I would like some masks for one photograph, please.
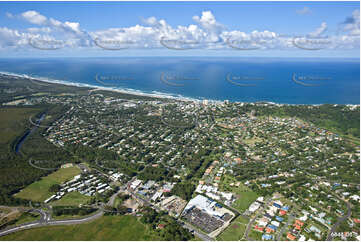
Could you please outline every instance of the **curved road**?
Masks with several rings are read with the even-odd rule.
[[[99,211],[92,215],[84,218],[78,219],[57,220],[52,220],[50,216],[48,214],[41,210],[32,210],[38,212],[41,214],[41,218],[39,220],[32,222],[24,224],[11,228],[3,230],[0,231],[0,236],[2,236],[19,231],[32,228],[39,227],[54,225],[67,225],[78,224],[88,222],[96,219],[102,216],[103,215],[103,211],[101,208]]]
[[[98,211],[95,213],[89,216],[77,219],[72,219],[56,220],[52,219],[51,215],[52,214],[41,209],[38,209],[32,208],[27,211],[32,212],[36,212],[40,214],[41,218],[38,220],[31,222],[19,225],[19,226],[8,228],[0,231],[0,236],[2,236],[19,231],[27,229],[46,226],[63,225],[68,225],[79,224],[92,221],[104,215],[104,208],[100,207]],[[107,204],[111,206],[114,202],[115,199],[118,194],[124,190],[120,189],[118,192],[112,195]]]
[[[339,218],[338,219],[336,223],[332,226],[331,230],[330,230],[326,240],[328,241],[332,241],[333,239],[332,234],[337,231],[336,230],[340,224],[351,216],[351,206],[348,202],[344,200],[346,204],[348,210],[346,214],[343,216]]]
[[[65,225],[78,224],[88,222],[103,216],[103,212],[104,211],[100,210],[98,212],[88,217],[83,218],[79,219],[75,219],[57,220],[51,220],[51,218],[46,216],[45,212],[41,212],[41,214],[42,218],[36,221],[24,224],[11,228],[3,230],[0,231],[0,236],[2,236],[16,232],[26,229],[27,229],[46,226],[53,225]]]
[[[263,213],[267,207],[271,200],[271,198],[267,198],[266,200],[260,209],[258,209],[254,215],[254,216],[249,222],[247,226],[244,234],[242,238],[242,239],[246,239],[248,241],[253,241],[253,239],[248,236],[248,235],[252,228],[252,226],[257,218],[258,215]]]

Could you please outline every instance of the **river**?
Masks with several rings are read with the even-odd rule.
[[[16,154],[20,154],[20,149],[27,137],[32,133],[39,127],[35,126],[30,130],[27,130],[26,132],[17,143],[15,146],[15,150]],[[45,113],[42,113],[40,117],[36,122],[36,123],[38,126],[45,117]]]

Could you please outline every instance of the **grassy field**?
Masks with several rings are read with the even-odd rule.
[[[253,202],[260,196],[254,192],[250,190],[245,190],[241,189],[237,188],[239,189],[234,189],[233,192],[235,192],[239,197],[232,205],[232,207],[242,212],[246,210],[252,202]]]
[[[77,219],[82,218],[93,215],[94,214],[98,212],[98,210],[95,211],[89,214],[85,215],[77,215],[79,214],[73,215],[68,215],[68,214],[57,216],[53,214],[52,217],[52,219],[57,220],[72,219]]]
[[[261,241],[262,239],[262,233],[254,230],[252,229],[249,233],[248,235],[250,239],[251,238],[255,240]]]
[[[39,219],[40,219],[40,215],[35,213],[36,214],[25,212],[15,211],[17,212],[12,212],[10,215],[5,218],[0,219],[0,225],[5,227],[23,224],[29,222],[35,221]]]
[[[78,192],[71,192],[69,193],[68,193],[63,197],[59,200],[52,202],[49,204],[56,206],[76,206],[80,204],[86,204],[90,199],[90,197],[88,196],[83,195]]]
[[[139,240],[160,240],[161,238],[156,235],[150,228],[144,225],[132,216],[104,216],[90,223],[76,225],[60,226],[48,227],[38,228],[22,231],[5,236],[0,237],[0,240],[12,240],[10,241],[19,240],[38,240],[42,241],[47,240],[63,240],[67,241],[74,240],[89,240],[93,241],[97,240],[101,241],[118,240],[123,241],[128,240],[132,241]]]
[[[39,214],[35,214],[23,213],[17,220],[15,224],[16,225],[18,225],[30,222],[35,221],[39,219],[40,219],[40,215]]]
[[[62,168],[51,174],[47,176],[42,178],[42,179],[31,184],[21,191],[14,196],[25,199],[29,199],[29,200],[42,202],[46,199],[50,197],[53,193],[49,192],[49,188],[53,185],[56,184],[60,184],[68,180],[72,179],[75,175],[80,174],[81,171],[78,167],[74,166],[75,167],[63,168]]]
[[[232,205],[232,207],[236,209],[240,212],[242,212],[246,210],[252,202],[254,202],[259,196],[259,195],[241,183],[238,188],[234,186],[232,187],[228,184],[232,183],[236,183],[237,181],[235,178],[228,175],[223,175],[222,180],[220,188],[223,191],[230,191],[235,194],[236,194],[237,199]]]
[[[249,220],[241,216],[240,216],[234,220],[227,228],[227,229],[222,232],[217,238],[217,240],[226,241],[236,241],[241,239],[246,229]]]

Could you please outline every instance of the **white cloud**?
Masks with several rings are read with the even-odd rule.
[[[72,22],[66,21],[64,23],[58,20],[52,18],[48,18],[35,11],[32,10],[21,13],[20,15],[23,19],[30,23],[38,25],[47,27],[52,29],[52,31],[60,31],[65,32],[69,34],[79,35],[83,35],[86,33],[80,29],[80,24],[76,22]]]
[[[326,22],[322,22],[320,27],[319,27],[314,31],[310,33],[309,32],[309,36],[314,37],[318,37],[322,35],[327,29],[327,24]]]
[[[152,16],[143,20],[143,25],[138,24],[134,26],[107,29],[88,32],[82,29],[79,22],[63,21],[47,17],[35,11],[27,11],[18,15],[8,14],[12,17],[20,17],[28,22],[38,26],[29,28],[23,31],[4,28],[0,28],[0,47],[9,46],[28,46],[29,39],[35,37],[39,39],[54,40],[63,40],[66,47],[76,48],[80,47],[99,48],[99,45],[94,45],[93,40],[110,40],[115,42],[128,48],[165,48],[164,43],[162,44],[161,40],[169,40],[170,46],[178,48],[193,42],[192,47],[204,49],[230,49],[228,40],[232,40],[246,43],[249,42],[251,46],[256,46],[262,49],[295,49],[292,40],[292,36],[288,37],[269,30],[255,30],[248,33],[237,30],[229,30],[222,24],[218,22],[214,14],[210,11],[203,11],[200,16],[193,16],[194,23],[184,26],[171,27],[164,19],[158,19]],[[331,36],[332,43],[326,48],[359,48],[359,28],[360,22],[359,11],[354,11],[351,17],[347,18],[342,25],[342,29],[347,35]],[[309,34],[309,36],[316,37],[322,36],[328,28],[327,22],[323,22],[320,26]],[[177,40],[180,42],[170,43],[173,40]]]
[[[7,12],[4,14],[9,18],[13,18],[14,17],[11,13]]]
[[[31,33],[48,33],[52,32],[51,28],[47,27],[42,27],[40,28],[35,27],[31,28],[28,28],[27,31]]]
[[[348,32],[350,35],[357,36],[355,35],[359,36],[360,34],[360,12],[357,8],[356,10],[354,10],[351,17],[346,18],[346,20],[341,24],[342,28],[343,31]]]
[[[46,24],[47,20],[48,19],[44,16],[35,11],[30,10],[23,13],[21,15],[25,20],[33,24],[42,25]]]
[[[220,40],[219,36],[225,29],[224,25],[223,25],[218,22],[217,22],[215,17],[212,13],[211,11],[203,11],[201,17],[197,16],[193,16],[193,20],[200,25],[203,30],[207,33],[210,42],[216,42]]]
[[[301,8],[303,9],[297,10],[296,9],[297,14],[302,15],[310,14],[311,12],[310,8],[305,6],[306,7]]]

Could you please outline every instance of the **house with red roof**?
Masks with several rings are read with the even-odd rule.
[[[256,225],[254,228],[254,229],[259,231],[262,232],[263,232],[264,228],[265,227],[260,227]]]
[[[287,234],[287,239],[292,240],[292,241],[296,240],[296,236],[295,236],[290,233]]]
[[[280,215],[283,216],[287,214],[287,211],[281,209],[279,212]]]

